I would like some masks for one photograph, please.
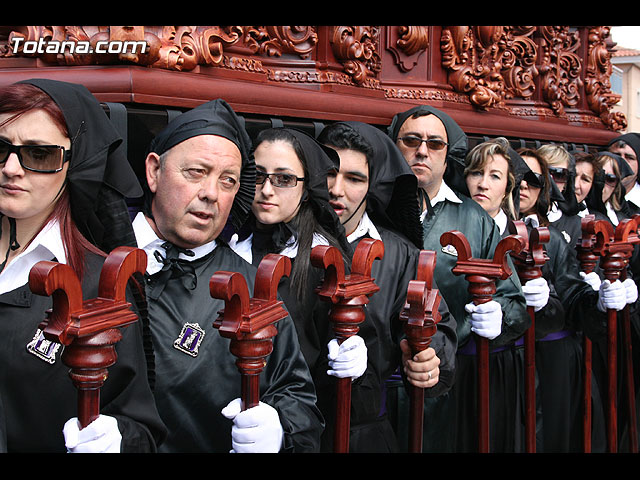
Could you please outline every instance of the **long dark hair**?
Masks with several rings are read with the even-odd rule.
[[[261,131],[256,138],[255,147],[264,142],[272,142],[281,141],[290,145],[293,149],[303,168],[305,180],[305,188],[303,192],[300,207],[294,218],[288,223],[288,227],[293,231],[298,244],[297,254],[293,263],[290,277],[290,281],[295,291],[297,298],[301,301],[305,299],[309,288],[309,274],[313,267],[310,258],[314,234],[320,234],[327,240],[330,245],[339,249],[348,268],[350,264],[349,257],[343,243],[339,241],[336,233],[329,230],[328,225],[324,225],[318,219],[319,213],[313,194],[309,187],[309,180],[310,170],[307,156],[301,144],[295,136],[285,129],[281,128],[272,128]]]
[[[517,153],[522,157],[531,157],[536,159],[540,166],[544,184],[540,190],[538,198],[533,208],[533,213],[537,214],[540,226],[549,226],[548,214],[551,203],[551,182],[548,165],[546,161],[536,150],[528,148],[522,148],[517,150]],[[526,212],[520,212],[521,215]]]

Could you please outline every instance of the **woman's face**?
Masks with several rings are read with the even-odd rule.
[[[604,165],[603,169],[605,176],[605,183],[603,189],[602,195],[602,199],[605,203],[609,200],[611,196],[614,191],[617,184],[617,177],[613,168],[613,162],[616,161],[612,159],[608,159]]]
[[[299,209],[304,188],[304,180],[295,181],[295,186],[288,187],[272,185],[278,181],[271,175],[266,178],[262,184],[257,184],[252,209],[253,214],[259,224],[268,225],[292,221]],[[254,153],[257,173],[290,175],[299,178],[304,178],[304,169],[293,148],[289,143],[282,141],[268,141],[260,144]]]
[[[536,187],[529,186],[525,180],[522,180],[520,187],[520,211],[524,216],[532,212],[538,199],[541,189]],[[542,172],[540,165],[536,158],[528,156],[523,156],[522,158],[532,171],[537,174],[541,174]]]
[[[69,163],[65,162],[61,171],[56,173],[43,173],[27,170],[22,167],[16,153],[11,153],[3,164],[0,164],[0,213],[18,220],[29,220],[40,226],[54,209],[55,202],[63,187]],[[12,114],[0,114],[0,138],[13,145],[56,145],[61,146],[68,150],[71,145],[70,139],[64,135],[48,113],[42,110],[33,110],[23,114],[3,125],[2,122],[13,116]]]
[[[487,211],[491,217],[495,217],[500,210],[503,199],[504,199],[508,182],[509,162],[503,155],[496,155],[488,158],[483,170],[469,172],[465,178],[471,197]]]
[[[580,161],[576,163],[575,193],[576,199],[578,203],[582,202],[588,194],[592,186],[594,176],[593,165],[588,162]]]

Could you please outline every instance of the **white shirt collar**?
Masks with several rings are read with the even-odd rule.
[[[606,208],[606,213],[609,219],[610,219],[614,226],[617,226],[619,222],[615,211],[612,206],[610,202],[607,202],[605,206]]]
[[[508,218],[505,212],[501,209],[499,211],[493,219],[496,224],[499,228],[500,234],[503,234],[506,229],[508,221]]]
[[[539,227],[539,220],[536,214],[532,214],[527,216],[523,219],[526,225],[531,225],[532,228],[536,228]]]
[[[625,195],[625,199],[630,202],[637,206],[640,206],[640,185],[636,182],[631,190]]]
[[[368,234],[372,238],[378,240],[382,240],[378,231],[368,215],[366,211],[365,211],[356,229],[349,235],[347,237],[348,242],[352,243],[356,240]]]
[[[579,217],[583,218],[590,213],[587,207],[585,205],[585,208],[579,211],[577,214]],[[583,204],[584,206],[584,203]]]
[[[430,203],[432,207],[438,203],[447,200],[454,203],[462,203],[462,201],[448,185],[442,180],[440,188],[434,199],[430,199]],[[428,210],[426,208],[421,214],[420,220],[423,221],[426,216]]]
[[[147,255],[147,273],[153,275],[162,269],[163,263],[158,261],[155,255],[155,251],[159,251],[164,256],[167,252],[161,245],[166,242],[158,237],[142,212],[139,212],[132,223],[138,247],[144,250]],[[193,261],[198,259],[208,254],[216,248],[216,239],[203,245],[190,249],[195,254],[192,256],[188,256],[181,253],[178,258],[182,260]]]
[[[38,261],[50,261],[54,259],[60,263],[66,263],[67,261],[62,240],[60,226],[57,221],[53,221],[44,226],[42,230],[37,234],[27,248],[13,259],[0,274],[0,294],[11,291],[27,283],[30,270]]]
[[[547,217],[550,223],[551,223],[555,222],[561,218],[563,214],[562,210],[559,209],[558,204],[554,202],[548,212]]]

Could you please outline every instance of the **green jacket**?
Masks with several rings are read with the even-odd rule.
[[[463,233],[469,242],[473,258],[493,258],[495,248],[501,239],[499,231],[492,218],[472,199],[457,193],[461,203],[457,203],[447,200],[439,202],[433,207],[433,213],[427,216],[423,222],[424,234],[424,249],[433,250],[438,254],[435,272],[435,279],[439,289],[457,323],[458,348],[467,344],[471,331],[470,316],[465,310],[465,305],[471,301],[465,276],[452,273],[457,261],[457,256],[445,252],[440,243],[440,238],[443,233],[453,230],[457,230]],[[490,342],[491,347],[503,346],[511,343],[523,334],[530,325],[530,321],[526,308],[526,303],[517,274],[510,259],[508,261],[514,273],[507,280],[497,280],[494,300],[501,304],[503,313],[502,333]]]

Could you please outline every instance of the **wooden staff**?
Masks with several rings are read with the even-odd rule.
[[[213,274],[209,283],[211,297],[225,300],[225,308],[219,312],[219,316],[213,323],[213,327],[218,329],[222,337],[230,338],[230,351],[236,358],[236,365],[241,375],[241,407],[243,411],[258,405],[260,396],[259,385],[259,376],[266,364],[266,357],[273,352],[273,337],[277,336],[276,322],[288,316],[288,312],[283,308],[283,302],[277,299],[278,285],[282,277],[290,275],[291,269],[291,261],[288,257],[274,254],[267,254],[260,263],[257,270],[254,286],[254,297],[250,298],[245,278],[238,272],[219,271]]]
[[[638,453],[638,448],[637,427],[636,420],[635,393],[634,376],[632,358],[632,346],[629,305],[625,305],[622,314],[621,323],[625,378],[627,398],[627,404],[629,419],[629,451],[632,453]],[[633,245],[640,243],[640,238],[638,235],[638,228],[640,221],[640,215],[635,215],[631,220],[621,222],[616,229],[616,234],[621,240],[626,238],[626,241]],[[626,267],[621,273],[621,280],[624,281],[627,277]],[[632,253],[632,249],[625,258],[627,267]]]
[[[544,227],[532,228],[530,236],[524,221],[510,221],[508,225],[509,232],[521,236],[525,241],[525,247],[518,253],[512,253],[512,258],[520,279],[523,286],[527,281],[542,277],[541,267],[549,260],[543,247],[543,243],[549,243],[550,233],[548,228]],[[531,321],[531,325],[525,333],[524,343],[525,361],[525,446],[527,453],[536,453],[536,412],[535,389],[535,312],[534,307],[528,306],[527,308]]]
[[[442,319],[438,309],[441,297],[437,289],[432,289],[433,277],[436,260],[436,255],[434,251],[422,250],[419,255],[418,269],[416,279],[409,282],[405,307],[400,314],[400,321],[404,322],[404,329],[412,354],[415,355],[427,349],[431,342],[431,338],[436,332],[436,325]],[[421,453],[423,440],[424,389],[411,385],[410,389],[409,440],[409,453]]]
[[[440,239],[441,246],[453,245],[457,249],[458,257],[456,265],[452,268],[452,272],[457,275],[464,275],[468,283],[468,290],[475,305],[483,304],[491,300],[496,290],[495,280],[508,278],[512,272],[507,261],[507,254],[512,251],[519,253],[524,247],[524,239],[517,235],[510,235],[499,242],[494,253],[494,259],[477,259],[471,257],[471,248],[464,234],[458,231],[450,231],[443,234]],[[480,453],[488,453],[490,443],[489,420],[489,356],[488,339],[475,334],[474,338],[477,346],[478,376],[478,449]]]
[[[100,411],[100,389],[108,377],[108,370],[117,360],[115,345],[123,338],[119,329],[136,321],[138,316],[130,310],[131,305],[125,298],[126,285],[130,277],[136,272],[143,274],[146,268],[147,257],[144,251],[129,247],[118,247],[111,252],[104,262],[99,280],[98,298],[83,301],[82,286],[74,270],[67,265],[46,261],[39,262],[32,267],[29,276],[29,285],[33,293],[44,296],[52,296],[53,304],[46,317],[39,327],[47,340],[59,342],[66,347],[60,359],[70,368],[69,375],[78,392],[78,420],[82,429],[98,418]]]
[[[633,249],[633,245],[627,241],[627,235],[635,222],[628,220],[621,221],[615,231],[611,223],[605,220],[595,220],[587,223],[586,228],[589,233],[595,235],[596,241],[594,252],[601,257],[600,265],[604,273],[604,277],[612,283],[620,278],[622,272],[626,267],[626,260]],[[617,407],[616,403],[617,395],[617,311],[613,309],[607,309],[607,363],[608,367],[607,408],[607,428],[608,448],[610,453],[617,453]]]
[[[585,453],[591,453],[592,409],[591,395],[592,391],[592,342],[583,331],[583,346],[584,380],[583,391],[584,395],[583,404],[584,408],[583,425],[583,449]],[[580,269],[587,274],[593,272],[598,262],[598,256],[593,253],[593,249],[595,245],[595,235],[590,234],[587,227],[588,223],[595,220],[595,215],[586,215],[581,221],[582,234],[580,240],[576,246],[577,255],[580,265]]]
[[[326,271],[323,283],[316,291],[322,300],[332,304],[329,316],[336,337],[339,343],[358,333],[360,324],[365,318],[365,307],[370,296],[380,290],[371,277],[371,268],[374,260],[382,258],[384,254],[384,244],[378,240],[364,238],[358,244],[353,256],[351,274],[346,276],[342,256],[337,248],[323,245],[314,247],[311,252],[311,264]],[[334,438],[334,453],[347,453],[349,449],[351,392],[351,378],[338,378],[336,389],[336,414]]]

